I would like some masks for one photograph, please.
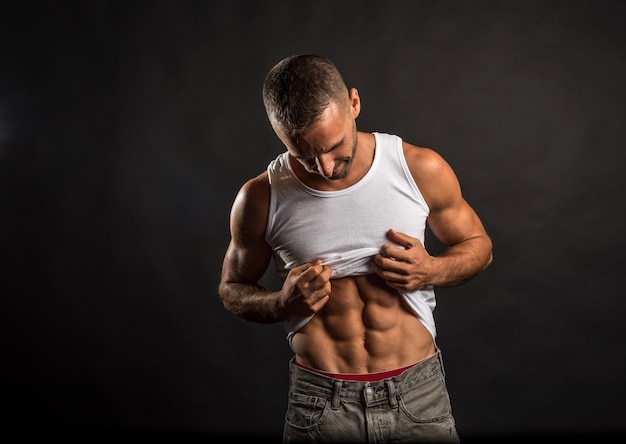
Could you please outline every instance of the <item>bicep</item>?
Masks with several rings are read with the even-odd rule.
[[[411,172],[429,207],[428,226],[436,237],[447,246],[455,245],[465,240],[486,234],[484,228],[476,213],[463,197],[460,184],[456,175],[448,163],[437,153],[430,149],[418,148],[405,151]]]
[[[270,262],[272,253],[271,248],[265,240],[265,231],[269,202],[269,186],[262,180],[256,178],[243,186],[236,197],[230,215],[230,225],[231,239],[225,255],[222,270],[222,283],[256,283],[264,274]]]
[[[432,210],[428,218],[428,225],[434,235],[444,244],[448,246],[452,246],[460,243],[466,240],[486,234],[483,225],[475,212],[467,202],[460,196],[458,201],[451,205],[439,207]]]

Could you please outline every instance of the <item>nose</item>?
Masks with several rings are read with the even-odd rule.
[[[334,160],[327,154],[322,154],[316,157],[316,161],[318,168],[319,172],[325,177],[330,177],[333,175],[334,165]]]

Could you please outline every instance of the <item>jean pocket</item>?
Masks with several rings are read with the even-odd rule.
[[[299,430],[305,430],[318,425],[323,420],[327,413],[329,402],[326,398],[315,396],[305,395],[297,393],[290,393],[285,419],[285,422],[292,427]]]
[[[409,419],[417,423],[439,422],[447,420],[451,417],[451,409],[449,397],[445,383],[441,374],[437,374],[425,381],[411,390],[402,393],[399,397],[399,404],[401,409]]]

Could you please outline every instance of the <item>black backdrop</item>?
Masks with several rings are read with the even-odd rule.
[[[102,1],[4,2],[0,8],[0,205],[2,372],[1,396],[6,426],[25,432],[54,430],[93,433],[169,433],[182,436],[222,436],[279,437],[286,399],[288,347],[281,324],[266,326],[242,322],[223,309],[216,292],[222,257],[228,241],[228,212],[237,188],[283,149],[265,119],[259,90],[266,71],[280,59],[293,53],[316,52],[333,59],[362,97],[361,130],[397,133],[410,142],[438,150],[457,171],[466,197],[479,213],[494,241],[495,261],[487,272],[462,287],[439,290],[436,317],[459,434],[466,439],[530,435],[613,436],[625,433],[625,277],[624,266],[626,107],[625,1],[264,1]]]

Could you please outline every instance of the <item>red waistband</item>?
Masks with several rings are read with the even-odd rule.
[[[294,359],[293,361],[296,366],[313,373],[332,378],[341,380],[345,380],[363,382],[376,382],[399,375],[408,369],[413,367],[423,361],[417,362],[404,367],[381,372],[361,374],[337,373],[328,372],[312,368],[298,362]]]

